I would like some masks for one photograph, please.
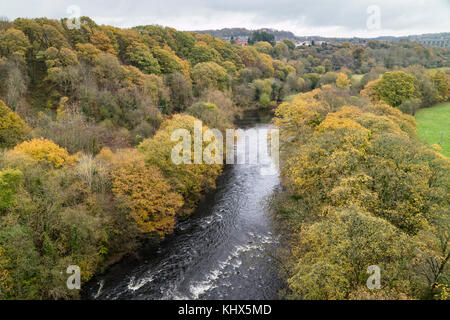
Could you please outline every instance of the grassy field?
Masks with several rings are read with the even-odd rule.
[[[299,93],[295,94],[293,94],[288,96],[283,99],[283,102],[290,102],[297,96],[301,94]]]
[[[440,68],[434,68],[431,70],[441,70],[447,73],[450,72],[450,67],[442,67]]]
[[[362,77],[366,74],[353,74],[352,77],[352,79],[359,81],[361,81]]]
[[[450,103],[443,103],[430,108],[421,109],[416,114],[416,121],[419,123],[418,134],[421,139],[431,145],[436,143],[442,147],[442,153],[448,157],[450,157]]]

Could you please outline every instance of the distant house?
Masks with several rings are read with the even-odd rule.
[[[307,40],[308,41],[299,41],[295,42],[295,46],[297,47],[304,46],[311,46],[312,44],[312,42]]]
[[[235,40],[236,45],[243,46],[248,45],[248,37],[242,36],[238,36]]]

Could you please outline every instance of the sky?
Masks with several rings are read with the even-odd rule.
[[[18,17],[37,17],[60,18],[69,17],[79,11],[79,15],[92,17],[98,24],[106,24],[121,27],[130,27],[138,25],[155,24],[172,27],[184,31],[241,27],[249,29],[268,28],[290,31],[299,36],[352,37],[401,36],[416,34],[443,32],[450,32],[450,0],[312,0],[195,0],[190,1],[168,0],[0,0],[0,16],[5,16],[12,20]]]

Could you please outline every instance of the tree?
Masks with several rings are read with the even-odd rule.
[[[29,141],[26,141],[18,145],[14,148],[14,152],[21,152],[28,155],[32,158],[40,162],[44,163],[49,164],[57,168],[67,165],[70,165],[74,163],[74,157],[70,156],[66,150],[60,147],[51,141],[43,138],[39,138],[37,139],[33,139]]]
[[[260,96],[259,101],[260,105],[265,108],[269,106],[271,101],[270,96],[266,93],[262,93]]]
[[[326,70],[324,66],[320,65],[321,66],[318,66],[314,68],[314,72],[320,74],[324,74]]]
[[[361,106],[346,106],[353,98],[340,97],[343,101],[341,106],[330,106],[327,85],[308,93],[299,95],[290,102],[282,103],[276,111],[275,125],[279,128],[282,154],[281,180],[286,191],[278,203],[293,232],[291,256],[286,265],[290,298],[314,299],[383,298],[413,298],[425,296],[433,296],[440,291],[446,296],[442,285],[449,273],[448,262],[449,233],[447,196],[449,161],[434,150],[418,141],[416,135],[416,124],[413,118],[386,104],[361,102]],[[364,290],[367,266],[376,264],[382,269],[382,291],[375,293]],[[433,287],[432,283],[439,283],[439,287]]]
[[[90,41],[95,47],[104,52],[109,53],[114,55],[117,53],[116,52],[112,45],[111,40],[105,33],[99,30],[93,30],[92,34],[90,37]]]
[[[355,67],[358,69],[360,69],[362,65],[365,55],[365,50],[363,47],[359,46],[352,51],[352,55],[355,61]]]
[[[168,112],[177,111],[182,111],[190,105],[192,100],[192,84],[190,80],[183,73],[179,72],[175,72],[165,76],[164,79],[169,91],[170,99],[169,104],[170,108],[169,108]]]
[[[348,89],[350,85],[350,81],[345,74],[341,72],[337,76],[336,82],[336,86],[341,89]]]
[[[149,74],[153,73],[156,74],[160,74],[161,72],[160,66],[157,59],[155,59],[149,49],[142,43],[135,42],[128,46],[126,51],[126,55],[131,64],[142,70],[142,72]]]
[[[153,137],[145,140],[138,146],[138,150],[144,154],[147,165],[158,167],[163,173],[173,187],[176,192],[182,195],[185,203],[184,208],[185,214],[189,214],[197,201],[200,199],[202,191],[211,189],[215,187],[215,180],[221,171],[222,166],[218,164],[183,164],[175,165],[172,161],[172,149],[180,142],[171,140],[172,133],[178,129],[187,129],[191,137],[194,135],[194,121],[200,121],[192,116],[178,114],[162,123],[160,128]],[[191,148],[193,149],[194,139],[191,138]],[[207,127],[203,125],[202,132],[206,131]],[[189,152],[193,161],[193,152]],[[213,144],[221,143],[221,141],[217,141]],[[207,147],[205,143],[202,147]]]
[[[146,233],[150,233],[154,232],[163,237],[167,234],[171,233],[175,224],[175,216],[178,211],[183,205],[182,197],[178,194],[174,192],[157,167],[145,165],[144,158],[137,150],[127,149],[123,149],[114,153],[110,160],[113,167],[111,170],[112,186],[112,190],[115,196],[119,198],[125,198],[131,210],[131,215],[141,232]]]
[[[4,83],[5,91],[5,102],[10,106],[12,110],[17,111],[23,103],[23,98],[27,90],[27,79],[23,72],[16,63],[6,63],[1,67],[0,71],[5,73]]]
[[[22,119],[18,115],[5,105],[3,101],[0,100],[0,148],[9,148],[14,146],[18,143],[26,139],[31,130]]]
[[[196,64],[192,71],[192,77],[197,96],[205,89],[217,89],[223,91],[229,89],[230,83],[230,77],[225,69],[214,62],[205,62]]]
[[[159,65],[160,65],[161,73],[165,74],[172,73],[178,71],[183,71],[182,65],[180,63],[180,59],[172,52],[171,51],[159,48],[157,48],[153,50],[154,55],[158,61]]]
[[[275,56],[280,57],[278,58],[288,57],[289,55],[289,49],[288,45],[284,42],[278,42],[274,47],[273,51]]]
[[[253,44],[260,41],[265,41],[269,43],[273,46],[275,46],[275,36],[264,31],[254,31],[248,41],[249,44]]]
[[[272,46],[269,42],[263,41],[259,41],[254,44],[254,46],[258,51],[259,52],[267,54],[271,54],[274,48]]]
[[[438,101],[447,101],[449,97],[450,87],[450,77],[446,73],[441,70],[436,70],[438,71],[433,72],[431,76],[438,94],[438,96],[436,97]]]
[[[188,109],[187,107],[186,113],[200,120],[205,124],[211,128],[222,130],[224,133],[227,128],[227,124],[229,124],[224,114],[219,109],[215,104],[206,102],[198,102],[191,105]]]
[[[7,56],[14,54],[24,58],[27,50],[32,47],[26,35],[20,30],[15,29],[11,28],[4,32],[0,33],[0,55]]]
[[[282,41],[288,46],[289,50],[293,50],[295,49],[295,45],[291,40],[285,39]]]
[[[394,289],[411,295],[413,289],[408,280],[413,270],[414,248],[414,243],[394,227],[383,219],[377,218],[357,208],[353,208],[336,210],[323,220],[306,227],[302,231],[299,236],[299,242],[295,249],[293,275],[287,281],[291,292],[290,297],[296,299],[346,299],[356,287],[366,285],[368,267],[375,264],[383,270],[381,274],[382,294],[389,296]]]
[[[194,66],[198,63],[203,62],[213,61],[214,60],[214,56],[211,49],[205,44],[196,44],[193,48],[191,52],[189,54],[189,60],[192,66]]]
[[[329,59],[325,59],[323,62],[323,66],[325,67],[325,71],[328,72],[332,71],[332,64],[330,60]]]
[[[76,45],[77,55],[78,53],[78,58],[86,61],[93,64],[101,52],[99,49],[98,49],[93,45],[89,43],[77,43]]]
[[[274,76],[275,72],[275,66],[274,62],[270,56],[266,54],[262,53],[258,55],[258,57],[256,65],[261,72],[263,78],[270,78]],[[285,75],[282,73],[281,78]]]
[[[17,192],[19,187],[23,181],[23,175],[21,171],[12,169],[7,169],[0,172],[0,211],[5,210],[13,204]]]
[[[399,109],[403,112],[411,115],[414,116],[416,112],[420,107],[421,103],[420,99],[415,98],[415,99],[404,101],[399,107]]]
[[[393,107],[397,107],[401,105],[404,101],[412,99],[418,97],[418,83],[416,78],[412,75],[410,75],[402,71],[395,71],[391,72],[387,72],[383,75],[381,79],[377,84],[375,88],[376,93],[379,99],[384,101]]]

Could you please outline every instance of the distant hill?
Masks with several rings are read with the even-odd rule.
[[[268,28],[264,28],[255,30],[249,30],[245,28],[225,28],[218,30],[206,30],[194,31],[203,34],[209,34],[215,37],[223,39],[228,40],[232,37],[237,38],[245,37],[246,38],[250,37],[254,31],[264,31],[274,35],[276,41],[280,41],[286,39],[298,39],[292,32],[288,31],[281,31],[273,29]]]
[[[342,42],[346,41],[359,43],[363,43],[371,40],[386,41],[416,41],[424,45],[444,47],[450,48],[450,32],[403,36],[399,37],[391,36],[383,36],[372,38],[359,38],[355,37],[351,38],[334,38],[318,36],[299,36],[289,31],[277,30],[268,28],[264,28],[255,30],[251,30],[244,28],[225,28],[218,30],[206,30],[194,31],[199,33],[212,35],[212,36],[226,40],[230,40],[231,37],[236,38],[249,38],[254,31],[264,31],[274,35],[276,41],[281,41],[285,39],[303,41],[308,40],[334,42]]]

